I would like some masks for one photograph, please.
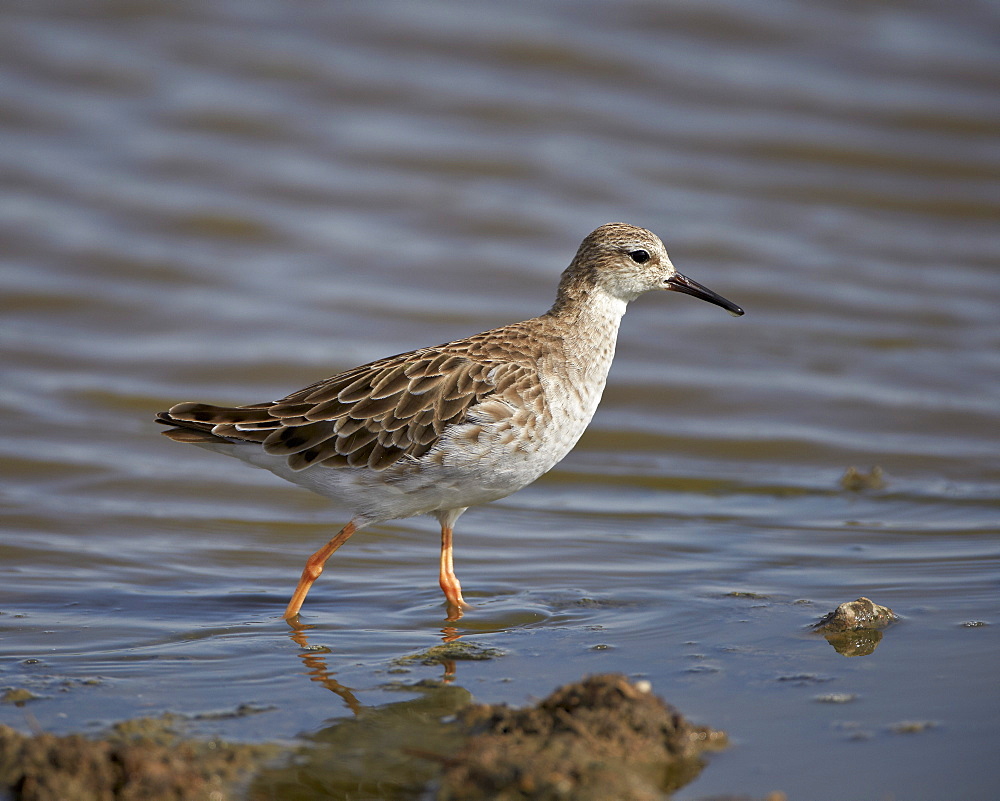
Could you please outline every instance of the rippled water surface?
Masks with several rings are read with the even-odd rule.
[[[242,739],[295,739],[363,708],[400,700],[388,683],[443,677],[442,667],[393,668],[393,660],[453,637],[506,652],[493,660],[457,663],[452,681],[481,701],[521,703],[590,672],[619,671],[642,678],[694,720],[727,730],[733,741],[678,798],[783,790],[794,800],[995,798],[1000,707],[1000,280],[1000,14],[991,2],[812,3],[785,1],[458,3],[42,2],[10,2],[0,20],[0,300],[3,530],[0,536],[0,688],[28,688],[38,700],[0,706],[0,722],[55,731],[95,731],[110,721],[168,711],[188,716],[195,731]],[[344,523],[347,511],[243,464],[160,438],[152,414],[184,399],[236,404],[267,400],[361,362],[535,315],[550,306],[558,275],[587,231],[617,219],[659,232],[679,269],[747,308],[740,320],[682,295],[644,297],[629,309],[603,405],[577,449],[549,475],[516,496],[467,512],[457,527],[456,568],[474,608],[448,633],[436,578],[437,524],[423,517],[370,528],[335,556],[309,598],[297,640],[279,617],[306,557]],[[870,655],[845,657],[807,629],[822,613],[864,594],[901,615]],[[849,467],[883,470],[883,485],[849,490],[840,481]]]

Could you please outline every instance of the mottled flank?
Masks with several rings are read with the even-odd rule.
[[[535,320],[506,327],[500,340],[492,341],[483,335],[386,358],[326,379],[275,402],[234,408],[182,402],[158,418],[169,425],[189,425],[165,433],[175,439],[177,433],[194,430],[197,436],[260,443],[265,453],[286,458],[289,467],[297,472],[311,466],[367,468],[381,472],[405,456],[417,461],[428,453],[448,429],[475,416],[487,416],[490,420],[511,417],[515,408],[523,409],[533,421],[545,415],[544,398],[534,364],[527,356],[528,344],[543,339]],[[463,432],[471,443],[480,439]]]
[[[294,616],[329,556],[358,529],[374,523],[426,513],[435,514],[442,526],[441,583],[454,620],[465,603],[452,567],[452,525],[467,507],[502,498],[526,486],[553,467],[572,449],[596,411],[613,358],[619,324],[628,303],[649,290],[670,290],[692,295],[740,315],[740,308],[675,271],[659,238],[649,231],[619,222],[601,226],[586,237],[560,281],[556,301],[546,314],[463,339],[386,358],[343,372],[272,402],[233,407],[186,402],[158,415],[157,421],[170,427],[166,436],[238,457],[348,506],[354,515],[341,532],[309,560],[285,616]]]

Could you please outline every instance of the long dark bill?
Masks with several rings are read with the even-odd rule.
[[[716,293],[680,273],[676,273],[666,281],[668,290],[684,293],[719,306],[725,309],[734,316],[741,316],[745,313],[742,308]]]

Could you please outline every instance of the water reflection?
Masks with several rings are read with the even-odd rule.
[[[417,697],[373,707],[358,707],[353,718],[341,720],[308,736],[307,745],[288,766],[264,772],[255,778],[249,798],[280,798],[284,801],[311,801],[317,799],[378,798],[417,798],[456,751],[463,738],[457,727],[446,722],[459,710],[471,704],[472,696],[466,689],[439,683],[424,683],[399,688]],[[342,688],[333,679],[331,684],[323,683],[343,698]]]
[[[447,626],[441,630],[442,645],[429,648],[419,653],[402,656],[392,661],[398,667],[413,664],[440,665],[442,669],[441,683],[452,683],[456,675],[456,662],[461,661],[478,661],[503,655],[498,649],[487,648],[474,644],[458,643],[463,635],[455,627]],[[312,681],[319,683],[342,699],[347,707],[356,715],[362,710],[362,705],[352,691],[334,678],[334,673],[327,664],[327,655],[334,653],[328,646],[310,644],[307,632],[316,626],[301,623],[297,617],[285,620],[291,629],[289,637],[301,649],[298,656],[306,667],[306,673]]]
[[[864,629],[858,631],[835,634],[825,634],[825,638],[838,653],[845,657],[866,656],[873,653],[883,638],[883,632],[872,629]]]
[[[526,797],[555,797],[548,789],[559,788],[558,797],[644,797],[659,797],[692,782],[705,768],[702,752],[726,747],[725,733],[692,724],[652,692],[650,681],[633,682],[621,674],[596,675],[558,688],[536,705],[514,710],[506,704],[474,704],[470,691],[454,684],[457,660],[491,658],[499,652],[460,642],[452,626],[443,630],[442,644],[395,660],[395,664],[441,664],[445,675],[439,680],[386,686],[417,696],[376,706],[362,706],[351,690],[335,679],[326,661],[331,649],[310,644],[307,632],[312,627],[288,621],[311,680],[318,682],[344,700],[354,715],[307,736],[308,744],[287,767],[266,771],[256,777],[250,798],[277,797],[288,799],[423,797],[432,782],[444,791],[442,797],[492,798],[511,793]]]
[[[333,654],[329,647],[310,643],[308,632],[316,626],[304,624],[296,617],[285,620],[290,628],[289,638],[301,649],[297,655],[305,667],[307,676],[339,697],[353,714],[353,719],[339,721],[308,736],[308,744],[291,766],[265,771],[256,777],[250,797],[278,797],[292,801],[308,801],[312,799],[357,797],[357,793],[374,798],[417,797],[451,760],[465,737],[453,723],[453,714],[472,703],[471,692],[454,684],[457,659],[448,657],[448,653],[463,652],[455,646],[462,635],[450,625],[442,630],[442,644],[418,654],[399,657],[396,664],[440,664],[443,672],[440,680],[385,687],[417,694],[415,698],[374,706],[362,705],[352,689],[338,681],[327,660]],[[489,650],[473,649],[477,653]]]
[[[326,646],[310,644],[305,632],[315,626],[300,624],[297,619],[287,621],[292,630],[290,637],[301,649],[299,656],[306,668],[306,674],[311,680],[320,684],[342,699],[347,707],[357,716],[364,707],[351,690],[336,680],[327,664],[325,655],[333,652]]]
[[[995,698],[997,629],[998,607],[998,453],[997,264],[997,4],[760,2],[568,4],[345,4],[112,2],[87,5],[59,0],[5,6],[0,65],[0,164],[9,178],[1,211],[0,330],[4,378],[0,395],[0,635],[4,637],[5,685],[35,692],[27,707],[47,731],[77,731],[90,720],[131,717],[138,709],[203,711],[265,700],[282,711],[205,724],[231,738],[292,737],[328,723],[294,666],[339,696],[352,717],[374,666],[434,635],[436,646],[484,640],[509,650],[505,663],[431,667],[495,700],[520,701],[578,673],[618,665],[659,685],[682,683],[686,706],[709,720],[728,719],[743,744],[725,757],[727,780],[698,788],[701,795],[765,794],[758,777],[773,776],[790,797],[834,799],[841,765],[875,797],[989,797],[1000,782],[983,698]],[[739,335],[695,304],[638,302],[624,324],[613,376],[594,425],[568,460],[532,488],[468,519],[461,575],[490,599],[450,624],[425,584],[433,549],[418,520],[383,528],[348,548],[335,611],[345,631],[302,641],[328,644],[337,655],[302,649],[268,618],[313,542],[330,537],[328,509],[268,476],[160,441],[144,420],[176,398],[271,398],[303,380],[429,341],[443,341],[542,311],[569,247],[595,223],[630,218],[666,233],[677,264],[753,305]],[[748,675],[829,674],[871,702],[865,727],[879,732],[878,709],[920,720],[929,704],[954,723],[935,733],[934,760],[908,737],[877,738],[864,761],[831,737],[831,721],[803,708],[795,683],[763,693]],[[870,660],[845,659],[799,633],[815,616],[794,604],[743,607],[718,595],[734,588],[832,605],[873,591],[910,621]],[[22,708],[0,704],[0,720],[23,726]],[[687,674],[693,651],[720,669]]]

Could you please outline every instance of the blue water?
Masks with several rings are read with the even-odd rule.
[[[641,678],[692,719],[727,731],[732,741],[677,798],[784,791],[790,799],[995,798],[1000,639],[1000,374],[998,13],[992,3],[840,4],[789,2],[446,4],[127,3],[14,3],[0,21],[0,254],[0,493],[0,688],[26,688],[39,697],[22,707],[0,704],[0,721],[27,730],[96,732],[113,720],[172,712],[188,717],[192,733],[292,742],[364,707],[400,701],[390,682],[446,677],[444,668],[418,665],[400,674],[392,661],[453,637],[506,652],[495,660],[458,663],[449,679],[481,701],[523,704],[589,672],[617,671]],[[629,307],[603,406],[575,452],[532,488],[463,516],[456,532],[456,569],[474,609],[449,628],[436,581],[437,531],[432,519],[399,521],[362,532],[334,557],[305,605],[305,649],[279,617],[306,558],[346,521],[346,511],[242,464],[158,437],[152,414],[184,399],[237,404],[270,399],[358,363],[538,314],[551,304],[558,275],[587,231],[617,219],[659,232],[679,269],[746,308],[743,319],[678,295],[646,297]],[[902,616],[869,656],[844,657],[806,627],[838,604],[865,595]],[[884,470],[884,488],[848,492],[840,480],[849,467]],[[817,701],[832,692],[855,696],[846,705]],[[227,718],[244,703],[261,711]]]

